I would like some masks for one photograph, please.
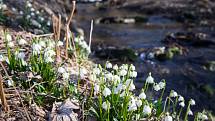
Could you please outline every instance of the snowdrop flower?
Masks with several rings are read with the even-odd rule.
[[[130,71],[130,77],[135,78],[137,77],[137,72],[136,71],[132,71],[131,73]]]
[[[49,56],[50,57],[45,57],[45,61],[46,63],[50,63],[54,62],[54,59],[53,58]]]
[[[178,99],[178,101],[184,101],[184,98],[180,95]]]
[[[107,73],[109,74],[105,74],[105,77],[110,81],[114,80],[113,79],[113,77],[112,73]]]
[[[6,81],[8,86],[10,87],[13,86],[14,83],[13,80],[8,80]]]
[[[192,98],[190,101],[190,105],[195,105],[195,102]]]
[[[137,99],[136,102],[137,107],[141,107],[142,105],[142,101],[139,99]]]
[[[161,82],[158,83],[158,84],[160,88],[161,89],[165,88],[166,84],[166,83],[161,81]]]
[[[144,114],[148,115],[151,114],[151,110],[152,110],[150,106],[146,105],[145,105],[143,109]]]
[[[63,42],[62,41],[58,41],[57,46],[63,46]]]
[[[150,72],[146,80],[147,83],[152,84],[154,83],[154,79],[151,75],[151,72]]]
[[[51,22],[49,21],[47,21],[47,26],[50,26],[51,24]]]
[[[30,13],[31,16],[35,16],[35,13],[33,12]]]
[[[114,84],[118,84],[120,81],[121,80],[119,76],[118,75],[114,75],[113,78]]]
[[[130,68],[133,72],[135,70],[135,66],[132,64],[131,63]]]
[[[117,94],[123,90],[125,86],[124,85],[120,83],[121,84],[118,84],[117,88],[114,88],[114,94]]]
[[[30,12],[31,10],[32,12],[36,10],[34,8],[30,8]]]
[[[20,39],[19,41],[18,39],[18,44],[21,45],[27,44],[26,40],[24,39]]]
[[[165,115],[164,121],[173,121],[173,118],[171,116],[167,115],[166,117]]]
[[[33,5],[29,2],[27,2],[27,7],[31,8],[32,6]]]
[[[141,92],[141,94],[139,96],[140,99],[146,99],[146,94],[143,92]]]
[[[35,42],[32,46],[33,50],[33,54],[39,54],[42,48],[40,44],[35,44]]]
[[[197,117],[198,115],[198,119],[202,120],[205,121],[203,120],[208,120],[208,119],[207,115],[206,115],[202,113],[198,113]]]
[[[44,56],[47,57],[51,57],[55,55],[56,55],[55,51],[49,48],[48,47],[45,51]]]
[[[44,19],[43,17],[39,17],[40,21],[42,21],[43,23]]]
[[[105,87],[105,88],[102,93],[104,93],[102,94],[106,97],[110,95],[111,94],[111,90],[109,88]]]
[[[123,71],[122,69],[119,73],[120,76],[125,76],[127,73],[127,71],[123,69]]]
[[[23,11],[20,11],[19,14],[22,15],[24,14]]]
[[[38,11],[36,11],[37,16],[40,12]]]
[[[176,92],[173,90],[171,90],[170,95],[170,97],[177,97],[178,96],[177,92]]]
[[[4,61],[5,60],[3,55],[1,53],[0,55],[0,62]]]
[[[192,117],[193,113],[189,108],[188,115],[191,115]]]
[[[55,46],[55,42],[50,40],[47,42],[47,46],[51,48],[54,48]]]
[[[62,73],[64,74],[62,75],[64,80],[68,80],[70,75],[68,74],[70,73],[64,72],[66,73]]]
[[[178,104],[182,107],[186,106],[185,105],[185,103],[183,101]]]
[[[12,41],[12,36],[9,34],[6,35],[6,39],[8,42]]]
[[[126,93],[125,92],[124,90],[120,95],[120,97],[124,97]]]
[[[9,42],[8,45],[10,47],[14,47],[14,43],[13,42]]]
[[[118,65],[116,63],[113,67],[114,70],[118,70]]]
[[[135,85],[133,84],[133,80],[129,79],[126,80],[126,86],[130,89],[128,90],[133,91],[135,89]]]
[[[95,86],[94,84],[94,93],[95,95],[99,93],[100,87],[100,86],[96,84]]]
[[[46,47],[46,43],[43,41],[39,41],[39,45],[42,47]]]
[[[80,71],[80,75],[81,79],[84,79],[86,74],[87,74],[87,70],[85,68],[81,68]]]
[[[136,102],[134,98],[135,97],[131,97],[131,99],[129,103],[128,111],[133,111],[137,110]]]
[[[104,101],[102,105],[103,109],[108,110],[106,109],[110,108],[110,104],[107,100],[105,103]]]
[[[106,67],[106,68],[110,69],[108,68],[112,68],[112,64],[109,62],[107,62]]]
[[[22,59],[22,61],[25,57],[25,53],[23,52],[21,52],[17,54],[17,58],[20,59]]]
[[[98,68],[94,68],[93,71],[95,74],[99,75],[100,73],[100,69]]]
[[[160,84],[155,84],[153,87],[155,91],[159,91],[161,89],[159,85]]]
[[[58,69],[58,73],[65,73],[66,71],[63,67],[59,67]]]

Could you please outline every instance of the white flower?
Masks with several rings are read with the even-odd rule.
[[[112,64],[109,62],[107,62],[106,67],[107,68],[112,68]]]
[[[68,74],[70,73],[64,72],[66,73],[62,73],[64,74],[62,75],[64,80],[68,80],[70,75]]]
[[[207,115],[203,114],[202,117],[203,120],[208,120],[208,119]]]
[[[127,73],[127,71],[123,69],[121,71],[120,69],[119,75],[121,76],[125,76]]]
[[[127,87],[124,86],[126,85],[124,85],[120,83],[121,84],[118,84],[117,88],[114,88],[114,94],[117,94]]]
[[[5,60],[4,56],[0,54],[0,62],[1,62]]]
[[[109,74],[105,74],[105,77],[110,81],[114,80],[113,79],[113,77],[112,73],[107,73]]]
[[[51,40],[50,40],[47,42],[47,46],[51,48],[54,48],[55,46],[55,42]]]
[[[159,91],[161,89],[159,85],[160,84],[155,84],[154,87],[153,87],[155,91]]]
[[[139,96],[140,99],[146,99],[146,94],[143,92],[141,92],[141,94]]]
[[[164,121],[173,121],[173,118],[171,116],[167,115],[164,119]]]
[[[151,114],[151,107],[147,105],[145,105],[143,109],[144,114],[148,115]]]
[[[9,34],[6,35],[6,39],[8,42],[12,41],[12,36]]]
[[[114,84],[118,84],[120,81],[121,80],[119,76],[118,75],[114,75],[113,78]]]
[[[130,68],[133,72],[135,70],[135,66],[132,64],[131,63]]]
[[[131,73],[130,71],[130,77],[135,78],[137,77],[137,72],[136,71],[132,71]]]
[[[20,59],[22,59],[22,61],[25,57],[25,53],[23,52],[21,52],[17,54],[17,58]]]
[[[14,43],[12,42],[8,42],[8,47],[14,47]]]
[[[99,75],[100,73],[100,69],[98,68],[94,68],[93,71],[95,74]]]
[[[10,63],[10,62],[7,56],[5,59],[5,60],[9,65]]]
[[[118,70],[118,65],[116,63],[113,67],[114,70]]]
[[[30,11],[35,11],[35,9],[34,8],[30,8]]]
[[[192,117],[193,113],[189,108],[188,115],[191,115]]]
[[[39,41],[39,45],[42,47],[46,47],[46,43],[43,41]]]
[[[129,90],[132,91],[135,89],[136,89],[134,84],[132,83],[134,82],[132,82],[129,87]]]
[[[49,21],[47,21],[47,26],[50,26],[51,24],[51,22]]]
[[[22,15],[24,14],[23,11],[20,11],[19,14]]]
[[[173,90],[171,90],[170,95],[170,97],[177,97],[178,96],[177,92],[176,92]]]
[[[62,41],[58,41],[57,46],[63,46],[63,42]]]
[[[142,105],[142,101],[139,99],[137,99],[136,102],[137,107],[141,107]]]
[[[81,79],[84,79],[86,74],[87,74],[87,70],[85,68],[81,68],[80,71],[80,75]]]
[[[18,39],[18,44],[21,45],[27,44],[26,40],[24,39],[20,39],[19,41]]]
[[[36,54],[40,54],[40,52],[42,48],[40,44],[35,44],[35,42],[32,46],[33,50],[33,53]]]
[[[127,79],[125,83],[126,83],[126,86],[130,89],[128,90],[133,91],[135,89],[135,85],[133,84],[133,80],[129,79]]]
[[[131,99],[129,103],[128,111],[133,111],[137,110],[136,102],[134,98],[135,97],[131,97]]]
[[[105,88],[102,93],[104,93],[102,94],[106,97],[110,95],[111,94],[111,90],[109,88],[105,87]]]
[[[195,102],[192,98],[190,101],[190,105],[195,105]]]
[[[44,19],[43,17],[39,17],[40,21],[42,21],[43,23]]]
[[[161,81],[161,82],[158,83],[158,85],[160,86],[160,90],[161,89],[165,88],[166,84],[166,83]]]
[[[178,101],[184,101],[184,97],[183,97],[180,95],[178,99]]]
[[[29,15],[27,15],[26,18],[29,19],[32,17]]]
[[[49,57],[45,57],[45,62],[47,63],[51,62],[50,63],[54,62],[54,59],[52,57],[48,56]]]
[[[44,56],[47,57],[51,57],[55,55],[56,55],[55,51],[49,48],[48,47],[45,51]]]
[[[151,75],[151,72],[150,72],[146,80],[147,83],[153,84],[154,83],[154,79]]]
[[[186,106],[185,105],[185,103],[183,101],[178,104],[182,107]]]
[[[125,92],[124,90],[120,95],[120,97],[124,97],[126,93]]]
[[[36,11],[37,16],[40,12],[38,11]]]
[[[13,86],[14,83],[13,80],[8,80],[6,81],[8,86],[10,87]]]
[[[110,108],[110,104],[107,100],[105,103],[104,101],[102,105],[103,109],[105,109],[106,110]]]
[[[65,73],[66,72],[65,68],[61,67],[58,68],[58,73]]]
[[[33,5],[29,2],[27,2],[27,7],[31,8],[32,6]]]
[[[94,84],[94,93],[95,95],[99,93],[100,86],[96,84],[95,86]]]
[[[35,13],[33,12],[30,13],[31,16],[35,16]]]

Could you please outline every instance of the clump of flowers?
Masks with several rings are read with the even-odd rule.
[[[129,65],[128,64],[124,64],[120,66],[116,65],[113,66],[110,62],[106,62],[104,69],[101,65],[96,65],[91,75],[91,78],[93,86],[93,90],[91,99],[93,103],[91,106],[90,110],[92,114],[97,117],[98,120],[108,120],[106,121],[119,120],[127,121],[134,120],[159,120],[170,121],[177,120],[181,119],[188,120],[188,116],[192,116],[194,114],[191,110],[191,106],[195,105],[195,102],[192,98],[186,106],[185,101],[183,97],[173,90],[171,91],[169,96],[167,97],[165,102],[163,102],[163,94],[165,90],[166,84],[165,80],[161,80],[158,84],[150,72],[146,80],[144,86],[138,96],[135,92],[136,88],[134,84],[134,80],[137,76],[137,73],[133,64]],[[152,96],[147,96],[147,92],[153,90],[157,93],[160,93],[160,97],[156,98],[150,97]],[[183,112],[186,114],[183,118],[181,114]]]

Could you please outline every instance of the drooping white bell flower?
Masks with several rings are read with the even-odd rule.
[[[118,65],[116,63],[113,67],[114,70],[118,70]]]
[[[32,45],[33,53],[34,54],[40,54],[40,52],[42,48],[40,44],[33,43],[35,44]]]
[[[142,100],[138,99],[137,98],[136,103],[137,107],[141,107],[142,105]]]
[[[14,43],[12,42],[8,42],[8,47],[12,48],[13,46],[14,48]]]
[[[120,69],[119,75],[121,76],[125,76],[127,73],[127,71],[123,69],[121,71]]]
[[[133,111],[137,110],[137,107],[136,102],[134,98],[135,97],[131,97],[131,99],[129,103],[128,111]]]
[[[160,90],[161,89],[165,88],[166,84],[166,83],[161,81],[161,82],[158,83],[158,85],[160,86]]]
[[[152,109],[151,108],[149,105],[145,105],[143,109],[143,113],[147,115],[151,114]]]
[[[109,88],[105,87],[103,91],[104,92],[102,92],[105,97],[109,96],[111,94],[111,90]]]
[[[171,97],[177,97],[178,95],[176,91],[172,90],[171,89],[170,96]]]
[[[161,89],[159,85],[160,84],[155,84],[153,87],[155,91],[159,91]]]
[[[183,101],[178,104],[182,107],[186,106],[185,105],[184,101]]]
[[[165,115],[164,121],[173,121],[173,118],[171,116],[167,115],[166,117]]]
[[[24,45],[27,44],[27,41],[24,39],[22,38],[18,40],[18,44],[20,45]]]
[[[58,68],[58,73],[62,73],[61,74],[66,72],[65,68],[61,67]]]
[[[191,99],[190,101],[190,105],[195,105],[195,100]]]
[[[181,101],[184,101],[184,97],[183,97],[180,95],[178,99],[179,103]]]
[[[21,52],[17,54],[17,58],[23,60],[25,57],[25,53],[23,52]]]
[[[94,84],[94,93],[95,95],[99,93],[100,87],[100,86],[96,84],[95,86]]]
[[[93,70],[93,74],[94,73],[98,75],[100,74],[100,69],[98,68],[94,68]]]
[[[130,66],[130,69],[133,71],[135,71],[135,67],[132,63]]]
[[[191,110],[191,109],[189,109],[188,114],[189,115],[191,115],[192,117],[193,113]]]
[[[57,46],[63,46],[63,42],[62,41],[58,41],[57,44]]]
[[[12,41],[12,36],[9,34],[6,35],[6,39],[8,42]]]
[[[135,78],[137,77],[137,72],[136,71],[132,71],[131,73],[130,71],[130,77]]]
[[[81,68],[80,71],[80,75],[81,79],[84,79],[86,74],[87,74],[87,70],[85,68]]]
[[[152,84],[154,83],[154,79],[151,75],[151,72],[150,72],[146,80],[147,83]]]
[[[139,96],[140,99],[146,99],[146,94],[143,92],[141,92]]]
[[[104,101],[102,105],[103,109],[108,110],[110,107],[110,103],[107,101],[105,101],[105,103]]]
[[[107,62],[106,67],[107,68],[109,69],[112,68],[112,64],[109,62]]]

